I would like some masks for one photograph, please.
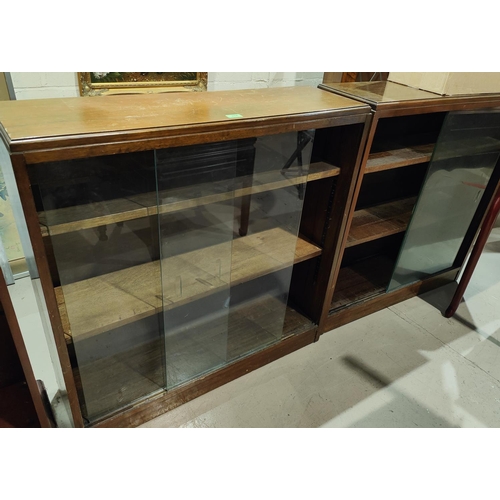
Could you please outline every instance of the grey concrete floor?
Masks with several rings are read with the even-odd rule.
[[[452,319],[445,319],[441,313],[449,303],[456,285],[450,285],[406,301],[324,334],[319,341],[217,389],[142,425],[149,428],[184,427],[252,428],[257,427],[360,427],[375,428],[394,427],[403,428],[426,427],[500,427],[500,228],[495,228],[492,233],[457,313]]]

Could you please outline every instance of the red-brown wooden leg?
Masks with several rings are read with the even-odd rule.
[[[485,218],[478,237],[470,256],[469,260],[450,304],[444,315],[447,318],[451,317],[456,311],[464,294],[471,277],[482,252],[497,216],[500,210],[500,191],[497,191],[495,198]]]

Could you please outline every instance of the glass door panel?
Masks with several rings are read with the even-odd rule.
[[[408,227],[388,290],[390,291],[423,279],[452,267],[464,237],[470,224],[500,155],[500,112],[495,109],[470,112],[450,112],[445,119],[441,132],[435,147],[425,180]]]
[[[155,301],[161,289],[156,218],[151,218],[148,211],[156,206],[156,188],[153,152],[147,152],[41,164],[30,167],[30,176],[43,236],[66,338],[73,363],[84,417],[90,421],[122,407],[163,387],[164,371],[160,324]]]
[[[281,340],[293,265],[296,260],[309,258],[318,248],[299,238],[298,234],[306,185],[310,164],[314,131],[303,131],[256,138],[253,151],[248,149],[242,152],[237,179],[235,206],[238,216],[235,220],[234,237],[231,264],[231,297],[229,313],[228,350],[228,362],[249,354]]]
[[[320,255],[321,248],[298,236],[314,132],[309,131],[136,153],[41,164],[28,168],[62,320],[85,418],[91,422],[156,392],[178,386],[279,340],[282,336],[293,264]],[[315,179],[337,174],[338,169],[328,164],[315,165]]]
[[[170,389],[279,340],[282,333],[293,263],[319,254],[321,250],[316,246],[297,238],[312,148],[314,132],[310,131],[161,150],[156,151],[163,310],[167,377],[166,388]]]
[[[159,150],[155,151],[158,186],[158,211],[161,252],[162,307],[165,336],[166,369],[166,388],[171,388],[224,365],[227,357],[227,338],[230,295],[231,255],[232,250],[234,209],[234,191],[240,141],[223,142]]]

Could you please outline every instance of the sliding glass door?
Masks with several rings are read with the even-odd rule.
[[[426,177],[412,215],[388,290],[388,292],[421,280],[452,267],[463,240],[500,156],[500,110],[482,110],[484,111],[450,112],[446,117],[433,153]]]

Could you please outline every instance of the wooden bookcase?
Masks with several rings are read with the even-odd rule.
[[[387,82],[322,84],[320,89],[288,88],[206,93],[35,100],[0,103],[1,156],[12,163],[60,359],[75,426],[104,427],[135,426],[318,339],[322,333],[454,279],[463,264],[499,178],[500,134],[500,95],[445,97]],[[437,229],[443,227],[442,246],[454,241],[453,260],[447,265],[405,275],[404,256],[414,251],[411,242]],[[441,184],[458,186],[455,193],[431,183],[458,165],[466,174],[472,167],[489,171],[476,183],[465,177]],[[422,211],[430,225],[417,226]],[[428,208],[430,198],[439,201],[435,212]],[[471,200],[469,188],[475,189],[477,201]],[[461,119],[472,121],[472,128],[462,125]]]
[[[75,426],[135,426],[193,398],[316,340],[330,285],[329,276],[338,259],[372,116],[369,105],[318,89],[300,87],[226,92],[35,100],[0,104],[0,132],[7,157],[12,162],[59,354]],[[395,234],[408,209],[406,201],[398,208],[399,214],[384,230]],[[377,210],[364,217],[381,217]]]
[[[338,259],[334,264],[330,277],[329,290],[318,330],[322,333],[420,293],[454,280],[463,264],[491,197],[500,172],[495,155],[500,151],[498,134],[500,95],[446,97],[390,82],[361,82],[320,84],[323,90],[348,97],[370,105],[373,118],[353,198],[350,202],[349,216]],[[479,189],[482,196],[477,204],[464,210],[463,218],[466,223],[453,235],[460,245],[452,263],[413,279],[409,277],[398,287],[394,285],[396,273],[400,269],[404,251],[410,251],[410,220],[417,226],[415,212],[423,213],[429,204],[428,183],[440,161],[451,172],[466,156],[473,170],[475,158],[491,153],[492,171],[490,179],[481,186],[470,183],[472,189]],[[481,134],[472,129],[462,133],[459,140],[454,136],[449,121],[455,117],[452,112],[462,116],[469,114],[469,121],[481,113],[489,120]],[[447,229],[453,221],[448,223],[446,210],[433,212],[427,208],[426,219],[436,218],[435,225]],[[443,193],[436,189],[435,198],[443,197]],[[447,146],[446,142],[451,136],[453,144]],[[455,204],[452,212],[459,211]]]

